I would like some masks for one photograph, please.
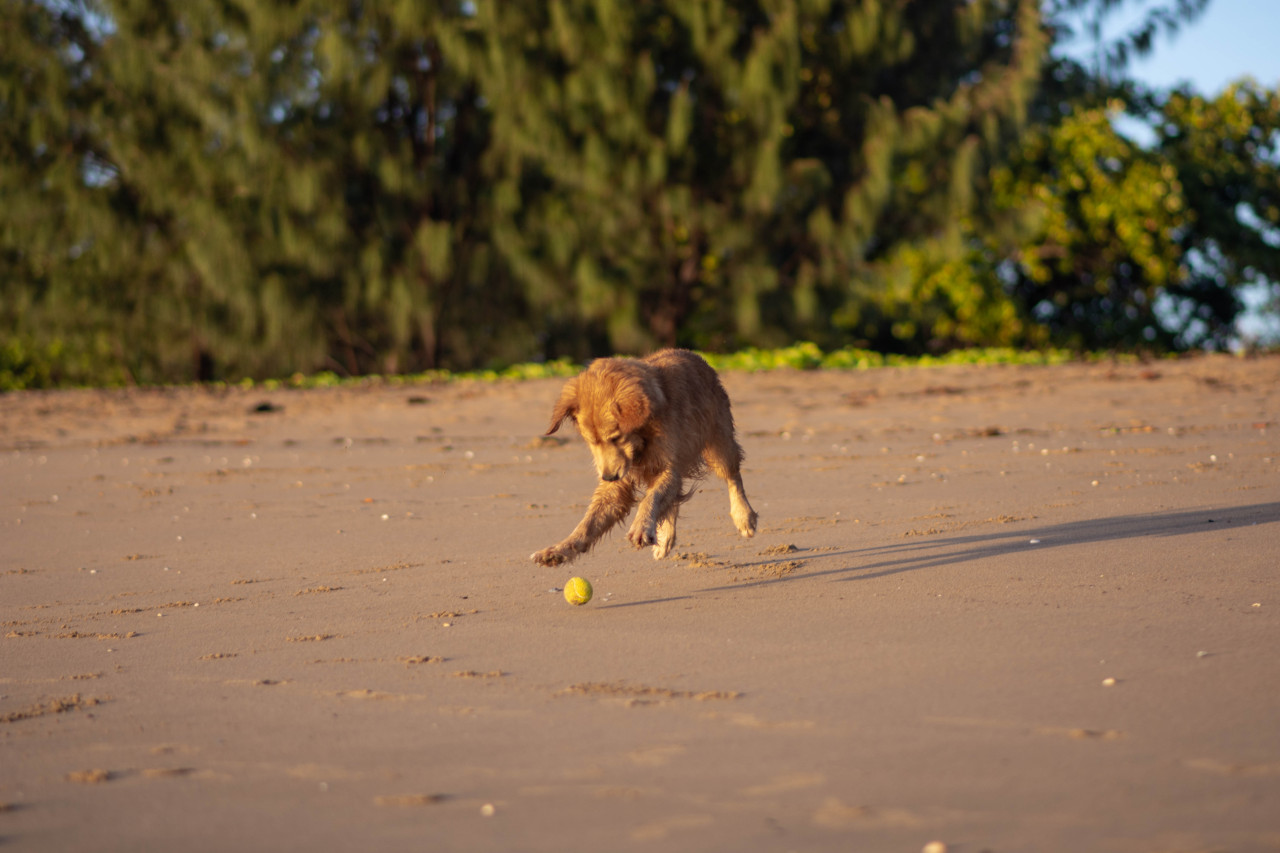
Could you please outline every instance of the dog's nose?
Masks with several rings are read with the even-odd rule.
[[[601,474],[601,479],[606,482],[614,482],[620,479],[620,475],[614,473]]]

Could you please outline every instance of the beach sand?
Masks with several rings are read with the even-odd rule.
[[[193,389],[35,392],[0,395],[0,848],[17,851],[669,851],[918,851],[934,840],[959,853],[1027,851],[1280,851],[1280,358],[1212,356],[1175,361],[724,374],[747,459],[743,479],[761,524],[754,540],[735,535],[723,484],[710,477],[683,509],[674,556],[660,562],[628,546],[623,526],[573,565],[542,569],[528,555],[563,538],[579,520],[595,482],[589,455],[577,435],[541,437],[561,381],[392,385],[314,390]],[[559,591],[573,574],[593,582],[595,599],[573,608]]]

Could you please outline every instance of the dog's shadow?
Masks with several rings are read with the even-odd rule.
[[[858,557],[871,560],[837,567],[706,588],[702,592],[714,592],[829,577],[841,582],[875,579],[902,573],[959,564],[1041,549],[1152,537],[1182,536],[1280,522],[1280,501],[1227,508],[1207,508],[1164,513],[1116,516],[1006,532],[932,538],[924,541],[809,554],[799,553],[812,560]],[[761,560],[741,566],[765,565],[775,560]]]
[[[694,597],[690,595],[681,595],[655,599],[649,599],[638,601],[603,604],[597,609],[614,609],[650,605],[662,604],[687,600],[693,600]]]

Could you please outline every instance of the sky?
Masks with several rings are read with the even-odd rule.
[[[1280,48],[1276,42],[1280,32],[1280,3],[1275,0],[1210,0],[1207,9],[1193,24],[1185,25],[1174,38],[1162,37],[1148,56],[1136,61],[1130,69],[1133,76],[1153,86],[1168,87],[1187,81],[1202,94],[1213,95],[1242,76],[1251,75],[1266,88],[1280,85]],[[1133,2],[1132,7],[1141,16],[1142,10],[1154,4]]]
[[[1152,50],[1144,57],[1134,57],[1125,74],[1152,87],[1165,89],[1188,83],[1194,91],[1208,97],[1215,96],[1228,85],[1250,75],[1265,88],[1280,86],[1280,52],[1275,34],[1280,33],[1280,0],[1208,0],[1207,8],[1192,24],[1183,24],[1177,34],[1160,33]],[[1104,23],[1104,41],[1116,38],[1136,26],[1152,9],[1172,5],[1173,0],[1126,0]],[[1143,146],[1155,141],[1153,132],[1139,121],[1122,116],[1117,119],[1116,129]],[[1082,37],[1063,45],[1064,52],[1089,66],[1094,44]],[[1075,18],[1072,25],[1081,26],[1084,21]]]

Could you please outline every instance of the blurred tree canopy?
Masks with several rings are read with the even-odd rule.
[[[1235,333],[1242,287],[1280,282],[1280,102],[1276,92],[1246,81],[1210,99],[1191,91],[1147,92],[1124,76],[1126,61],[1198,16],[1208,0],[1168,0],[1151,6],[1128,33],[1104,40],[1102,24],[1125,0],[771,0],[683,3],[666,0],[358,0],[263,3],[223,0],[0,0],[0,375],[10,387],[277,376],[325,369],[351,374],[473,367],[675,345],[720,350],[804,341],[918,353],[972,345],[1177,349],[1225,345]],[[1147,123],[1155,142],[1139,146],[1114,129],[1122,112]],[[1069,59],[1062,45],[1092,38],[1090,59]]]

